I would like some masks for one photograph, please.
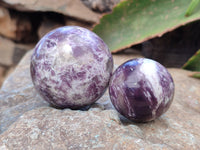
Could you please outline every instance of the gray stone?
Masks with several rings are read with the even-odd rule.
[[[29,52],[27,56],[26,54],[26,59],[23,59],[16,69],[4,82],[0,91],[0,133],[7,129],[10,124],[17,120],[19,116],[20,116],[25,112],[32,109],[40,106],[47,105],[47,103],[40,99],[40,98],[34,90],[30,76],[29,66],[30,64],[30,58],[31,52]]]
[[[0,70],[1,74],[0,72],[0,89],[1,87],[1,86],[6,78],[14,71],[16,66],[12,66],[8,67],[4,66],[0,66],[1,69]]]
[[[39,150],[52,149],[56,150],[65,149],[117,149],[124,149],[128,150],[137,149],[186,149],[200,149],[200,134],[198,133],[200,129],[200,110],[200,91],[200,80],[188,77],[191,73],[191,72],[179,69],[168,69],[175,81],[175,96],[172,104],[167,113],[154,121],[147,123],[134,123],[129,121],[118,114],[111,104],[107,93],[98,101],[87,110],[75,110],[65,109],[61,110],[52,107],[42,100],[39,95],[35,92],[30,78],[29,67],[31,51],[29,52],[20,63],[14,72],[7,79],[4,83],[0,91],[0,145],[0,149],[41,149]],[[114,55],[114,62],[118,65],[128,59],[135,57],[136,56],[130,55],[125,57],[118,55]]]
[[[35,11],[50,12],[48,11],[60,13],[65,15],[79,19],[90,22],[98,22],[99,18],[99,14],[96,13],[92,11],[88,8],[79,0],[53,0],[55,1],[49,0],[41,0],[43,1],[35,0],[4,0],[1,2],[0,0],[0,4],[1,4],[8,7],[14,8],[21,11]]]

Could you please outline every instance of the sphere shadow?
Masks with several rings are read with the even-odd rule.
[[[76,111],[78,110],[83,111],[88,111],[91,107],[93,104],[81,107],[82,108],[73,108],[59,107],[52,104],[49,104],[49,107],[60,110],[64,110],[69,109]]]

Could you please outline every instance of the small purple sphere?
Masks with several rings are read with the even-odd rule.
[[[110,81],[109,90],[110,98],[112,103],[118,112],[130,120],[137,122],[147,122],[153,120],[157,118],[167,111],[171,104],[173,99],[174,93],[174,83],[172,78],[170,74],[164,66],[157,62],[153,60],[142,58],[138,58],[136,59],[130,60],[119,66],[113,74]]]
[[[39,41],[34,50],[33,54],[31,58],[31,63],[30,68],[32,80],[35,88],[44,99],[45,100],[56,107],[63,108],[79,109],[80,108],[91,104],[98,100],[104,93],[107,87],[112,73],[113,65],[113,61],[112,56],[107,46],[100,37],[99,37],[94,33],[84,28],[76,26],[64,26],[56,29],[47,34]]]

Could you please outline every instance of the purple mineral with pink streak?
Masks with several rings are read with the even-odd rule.
[[[38,43],[35,48],[33,54],[31,58],[31,75],[35,88],[44,99],[45,100],[56,107],[63,108],[79,109],[80,108],[91,104],[98,100],[102,96],[106,89],[108,85],[111,75],[113,67],[113,61],[112,56],[107,46],[100,37],[99,37],[94,33],[84,28],[76,26],[67,26],[58,28],[45,35]]]
[[[111,78],[109,88],[109,92],[111,101],[118,112],[127,118],[133,121],[138,122],[147,122],[153,120],[157,118],[167,111],[171,104],[173,99],[174,93],[174,83],[172,78],[170,74],[164,66],[155,61],[149,59],[141,58],[130,60],[118,67]]]

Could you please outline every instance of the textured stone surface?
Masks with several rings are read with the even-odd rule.
[[[28,0],[30,1],[24,0],[2,0],[4,1],[0,1],[0,4],[5,5],[8,7],[14,8],[17,9],[21,11],[48,11],[60,13],[71,17],[75,17],[75,18],[91,22],[97,22],[99,17],[100,16],[96,13],[95,13],[88,8],[79,0],[41,0],[43,1],[35,0]]]
[[[39,41],[34,50],[31,60],[31,75],[34,85],[36,89],[41,95],[44,99],[53,105],[62,108],[71,108],[75,109],[92,104],[104,93],[107,87],[112,73],[113,67],[113,61],[112,56],[107,46],[100,37],[99,37],[94,33],[84,28],[75,26],[66,26],[55,29],[46,35]]]
[[[0,6],[0,35],[9,39],[11,39],[18,42],[33,42],[37,37],[37,36],[33,30],[35,30],[34,25],[35,27],[35,23],[32,23],[32,19],[30,15],[30,18],[28,15],[21,12],[12,11]]]
[[[7,37],[12,38],[14,38],[16,34],[15,33],[17,27],[16,26],[16,20],[11,19],[10,13],[9,12],[6,8],[0,7],[0,34]]]
[[[67,109],[61,110],[50,107],[42,100],[35,91],[31,82],[29,70],[30,57],[31,52],[26,55],[17,68],[14,73],[10,75],[4,83],[0,92],[0,149],[65,149],[125,149],[129,150],[142,148],[155,150],[156,149],[184,149],[186,150],[191,149],[195,150],[200,148],[200,136],[199,132],[200,128],[200,91],[200,80],[189,78],[190,72],[178,69],[169,69],[175,81],[175,95],[173,103],[167,113],[154,121],[143,124],[132,123],[118,115],[111,104],[107,93],[95,104],[87,111],[74,111]],[[119,65],[126,60],[134,57],[133,55],[122,57],[119,55],[114,55],[114,62]]]
[[[111,11],[114,6],[115,5],[119,2],[121,1],[119,0],[82,0],[84,4],[93,10],[101,12],[106,12]]]
[[[9,125],[13,123],[20,116],[25,112],[34,108],[37,108],[48,104],[38,96],[34,88],[33,87],[32,82],[30,76],[30,56],[32,52],[29,52],[25,59],[23,59],[16,69],[4,82],[1,88],[0,93],[0,133],[7,129]]]
[[[117,68],[113,74],[110,80],[110,84],[109,88],[110,98],[112,102],[115,107],[119,112],[119,113],[123,115],[131,120],[139,122],[145,122],[153,120],[161,115],[167,111],[171,104],[174,96],[174,83],[172,78],[166,68],[157,62],[149,59],[141,58],[133,59],[124,63]]]
[[[5,72],[6,68],[1,66],[0,67],[0,88],[4,80],[5,73],[6,71]]]
[[[9,66],[17,64],[25,53],[31,48],[35,47],[34,46],[33,44],[26,44],[28,45],[14,43],[14,42],[5,38],[0,37],[0,64],[5,66]]]

